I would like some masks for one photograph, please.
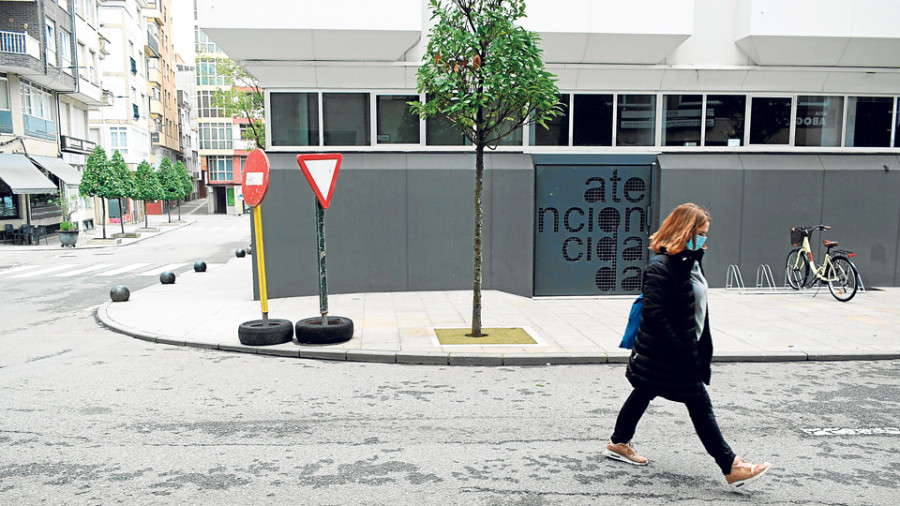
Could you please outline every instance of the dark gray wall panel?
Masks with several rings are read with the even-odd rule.
[[[491,213],[486,221],[490,223],[490,247],[491,271],[490,284],[496,289],[512,293],[531,295],[533,290],[534,236],[532,217],[534,213],[534,170],[508,169],[496,169],[489,172],[490,176]]]

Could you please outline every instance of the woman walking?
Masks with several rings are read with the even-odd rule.
[[[658,396],[686,405],[695,429],[707,452],[715,459],[730,486],[736,488],[742,487],[763,476],[770,467],[770,463],[752,464],[736,456],[723,438],[717,424],[709,396],[704,385],[710,384],[712,344],[707,307],[707,284],[701,265],[711,218],[706,210],[692,202],[679,205],[665,220],[651,239],[650,249],[658,253],[651,258],[644,276],[642,319],[625,375],[634,389],[620,410],[613,433],[603,454],[609,458],[637,465],[646,465],[648,460],[636,452],[631,442],[638,423],[652,399]]]

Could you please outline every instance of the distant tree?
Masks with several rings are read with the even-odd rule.
[[[254,145],[249,148],[265,149],[265,115],[264,94],[258,80],[228,58],[216,58],[215,62],[217,75],[224,76],[231,87],[216,90],[212,97],[212,104],[216,107],[223,109],[226,117],[242,119],[248,121],[248,127],[240,132],[242,139],[249,140]]]
[[[104,240],[106,237],[106,204],[105,200],[112,189],[112,177],[109,167],[109,163],[105,151],[101,146],[97,146],[89,155],[79,188],[79,192],[83,195],[95,197],[100,197],[101,201],[102,217],[101,223]]]
[[[168,222],[171,223],[170,201],[179,199],[182,193],[182,188],[181,183],[176,173],[171,161],[168,157],[164,157],[161,162],[159,168],[156,173],[159,183],[163,190],[163,198],[167,203]]]
[[[190,196],[194,189],[191,177],[183,161],[177,160],[174,166],[175,173],[178,178],[181,185],[181,196],[179,202],[179,210],[178,219],[181,220],[181,213],[180,211],[181,207],[180,202]]]
[[[484,216],[482,202],[485,148],[494,149],[501,141],[519,129],[528,120],[546,127],[546,122],[561,113],[555,77],[544,69],[538,35],[517,25],[516,21],[526,16],[524,0],[429,0],[436,24],[431,28],[424,60],[417,73],[417,90],[429,97],[425,103],[414,102],[409,105],[423,118],[442,117],[450,121],[475,147],[475,183],[474,200],[475,220],[472,337],[481,337],[482,237]]]
[[[120,152],[116,150],[109,162],[109,167],[112,179],[111,184],[111,191],[107,194],[107,198],[116,198],[119,205],[120,223],[122,234],[124,234],[125,209],[123,203],[124,199],[136,198],[136,185],[132,174],[129,170]]]
[[[149,228],[149,221],[146,209],[146,205],[147,201],[156,200],[162,200],[164,196],[164,192],[152,167],[145,159],[139,164],[134,176],[136,188],[135,198],[142,200],[143,209],[143,213],[145,217],[145,228]]]

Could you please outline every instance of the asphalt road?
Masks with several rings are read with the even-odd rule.
[[[109,281],[38,280],[26,278],[0,289],[0,504],[715,504],[730,503],[808,505],[830,504],[867,505],[895,504],[900,471],[900,362],[844,362],[769,364],[715,364],[711,394],[724,435],[738,454],[752,461],[771,460],[775,469],[749,493],[730,493],[714,462],[703,451],[683,406],[657,399],[638,428],[635,443],[652,464],[642,468],[603,459],[601,451],[629,389],[622,365],[499,368],[415,366],[299,360],[157,345],[100,329],[90,308],[107,299]],[[203,256],[224,261],[246,237],[193,239],[200,243],[184,249],[173,231],[164,242],[146,242],[115,250],[115,254],[171,262]],[[22,312],[26,304],[39,309]]]

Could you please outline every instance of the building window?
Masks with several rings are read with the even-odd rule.
[[[200,123],[200,149],[233,149],[232,127],[231,123]]]
[[[222,52],[214,42],[210,40],[204,32],[195,26],[195,45],[197,53],[220,53]]]
[[[814,96],[799,96],[797,100],[795,146],[836,147],[841,146],[844,101],[842,97]]]
[[[197,85],[204,85],[223,86],[231,84],[225,76],[218,75],[216,63],[215,59],[211,58],[199,58],[197,61]]]
[[[617,111],[618,117],[616,146],[655,146],[656,95],[619,95]]]
[[[73,75],[72,61],[71,34],[61,29],[60,34],[60,51],[63,71]]]
[[[199,109],[199,117],[225,117],[224,108],[216,107],[213,100],[215,91],[208,91],[203,90],[198,91]]]
[[[56,131],[53,121],[53,98],[50,91],[32,84],[22,79],[20,85],[24,120],[26,133],[30,135],[48,139],[55,139]]]
[[[849,97],[847,111],[848,119],[847,139],[846,146],[851,147],[889,147],[894,99],[890,97]]]
[[[575,94],[573,104],[573,146],[611,146],[613,137],[613,113],[614,95]]]
[[[127,131],[127,127],[122,126],[118,127],[114,126],[110,128],[110,144],[111,152],[118,150],[123,155],[128,154]]]
[[[7,219],[15,219],[20,218],[20,213],[18,203],[18,195],[14,194],[9,186],[4,181],[0,180],[0,220]]]
[[[9,102],[8,87],[8,82],[6,78],[0,77],[0,133],[13,133],[12,116]]]
[[[746,97],[742,95],[708,95],[706,106],[705,146],[721,146],[738,147],[743,145],[744,141],[746,106]]]
[[[702,95],[665,95],[664,100],[663,125],[663,146],[700,146],[702,114]]]
[[[792,98],[766,97],[752,97],[751,102],[750,144],[788,144],[790,137],[790,123],[792,103]]]
[[[420,143],[419,120],[417,115],[412,112],[408,102],[417,102],[420,98],[416,95],[379,95],[376,102],[377,132],[377,144],[416,144]]]
[[[559,98],[562,113],[546,122],[547,128],[533,122],[530,129],[530,145],[535,146],[569,146],[569,94],[561,94]]]
[[[209,175],[210,181],[233,181],[233,160],[231,156],[210,156],[208,159]]]
[[[426,119],[426,145],[439,146],[458,146],[471,144],[468,140],[460,131],[457,126],[444,117],[439,115]]]
[[[319,146],[318,105],[318,95],[314,93],[271,93],[270,102],[272,141],[272,146]]]
[[[365,146],[370,145],[370,122],[369,93],[323,93],[323,123],[324,145],[329,146]]]
[[[54,21],[45,17],[46,54],[47,63],[54,66],[58,66],[56,53],[57,49],[56,34],[56,25]]]

